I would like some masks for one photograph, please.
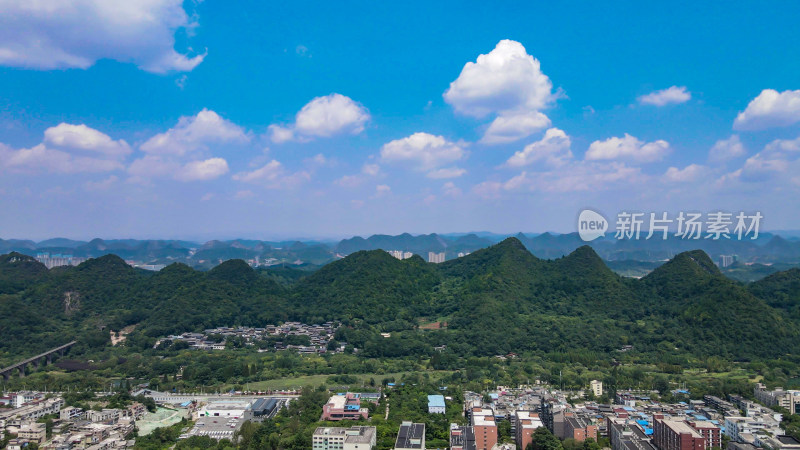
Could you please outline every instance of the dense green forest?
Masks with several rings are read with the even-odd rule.
[[[155,273],[132,268],[117,256],[107,255],[79,265],[48,270],[29,256],[13,253],[0,257],[0,363],[4,365],[75,339],[70,357],[90,365],[88,372],[112,377],[126,367],[126,375],[143,379],[174,376],[177,368],[204,361],[184,377],[183,384],[220,385],[229,377],[245,382],[297,374],[387,373],[394,369],[391,359],[407,360],[398,366],[454,371],[469,379],[465,362],[513,353],[534,364],[537,371],[526,376],[548,377],[549,363],[595,365],[607,373],[619,364],[649,364],[664,372],[718,365],[767,363],[784,371],[779,379],[794,377],[800,356],[796,343],[800,327],[800,270],[778,272],[749,285],[727,279],[702,250],[682,253],[641,279],[624,278],[611,271],[588,245],[554,261],[536,258],[514,237],[498,244],[443,264],[430,264],[417,257],[401,261],[380,250],[360,251],[312,272],[289,269],[254,270],[241,260],[230,260],[204,273],[177,263]],[[152,349],[159,336],[220,326],[262,326],[289,320],[317,323],[332,320],[343,324],[334,338],[356,354],[306,358],[295,355],[257,354],[246,349],[211,355],[174,346]],[[109,336],[126,328],[130,333],[125,341],[112,348]],[[430,322],[443,325],[438,329],[425,329]]]

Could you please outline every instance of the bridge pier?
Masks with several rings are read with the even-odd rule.
[[[51,364],[53,360],[60,356],[63,357],[70,347],[74,345],[78,341],[72,341],[60,347],[38,355],[8,367],[0,369],[4,380],[9,380],[15,370],[19,370],[19,376],[22,378],[26,376],[25,372],[26,368],[29,364],[32,364],[34,368],[33,370],[37,369],[44,365]]]

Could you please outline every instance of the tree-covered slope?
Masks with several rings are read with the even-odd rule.
[[[702,250],[681,253],[640,280],[619,277],[608,268],[590,246],[583,246],[556,260],[538,259],[515,237],[443,264],[430,264],[417,257],[399,261],[382,250],[359,251],[308,274],[292,270],[254,270],[242,260],[231,260],[205,273],[176,262],[157,273],[133,269],[113,254],[89,260],[78,266],[49,270],[21,254],[0,256],[0,360],[31,354],[73,338],[82,342],[76,351],[108,346],[109,332],[134,325],[129,341],[144,348],[160,336],[220,326],[247,325],[258,326],[290,320],[318,323],[333,320],[346,324],[339,337],[363,349],[366,356],[394,356],[430,353],[433,345],[447,344],[454,353],[465,355],[490,355],[510,353],[564,354],[575,351],[614,356],[622,345],[633,345],[636,352],[657,359],[720,356],[730,359],[773,358],[796,352],[800,297],[800,270],[781,272],[748,286],[726,279]],[[423,331],[421,325],[448,322],[445,330]],[[393,332],[390,339],[381,338],[379,332]]]
[[[795,318],[800,318],[800,269],[794,268],[789,270],[773,274],[763,279],[753,283],[749,287],[751,292],[769,305],[773,307],[791,314]]]
[[[412,320],[415,315],[423,314],[431,291],[440,281],[440,276],[432,265],[425,262],[417,256],[404,260],[398,260],[382,250],[358,251],[345,258],[327,265],[309,276],[298,281],[291,293],[291,303],[298,318],[316,323],[332,319],[355,318],[371,323],[387,322],[397,320]]]

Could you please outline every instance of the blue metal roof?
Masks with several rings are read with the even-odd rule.
[[[431,407],[445,407],[445,401],[443,396],[441,395],[428,395],[428,406]]]

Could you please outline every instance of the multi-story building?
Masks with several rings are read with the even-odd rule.
[[[60,420],[70,420],[80,416],[85,412],[80,408],[70,406],[65,408],[60,411]]]
[[[493,411],[487,408],[473,408],[471,417],[471,421],[474,431],[475,443],[478,450],[490,450],[493,446],[497,444],[498,438],[498,430]]]
[[[725,268],[730,266],[736,261],[737,257],[736,255],[720,255],[719,258],[719,265],[721,268]]]
[[[20,426],[18,433],[18,439],[38,444],[42,443],[45,439],[46,435],[46,427],[44,423],[27,423]]]
[[[602,381],[598,380],[592,380],[590,383],[590,388],[592,391],[594,396],[597,397],[601,397],[603,394],[603,385]]]
[[[376,427],[354,426],[349,428],[335,427],[320,427],[316,429],[312,437],[312,450],[370,450],[376,445]]]
[[[575,439],[576,441],[583,442],[588,438],[597,439],[597,426],[591,422],[588,417],[580,415],[567,415],[564,419],[564,439],[569,438]]]
[[[401,260],[412,258],[413,254],[412,252],[397,250],[391,250],[387,252],[394,257]]]
[[[445,260],[445,253],[443,252],[429,252],[428,255],[428,262],[433,263],[443,263]]]
[[[425,423],[413,423],[409,421],[403,421],[399,429],[397,438],[394,449],[397,450],[425,450]]]
[[[338,421],[343,420],[356,420],[368,418],[368,408],[361,408],[360,398],[358,394],[351,393],[347,393],[342,395],[333,395],[323,407],[323,413],[320,420]]]
[[[779,406],[788,410],[793,414],[800,412],[800,391],[796,390],[785,390],[781,387],[778,387],[773,390],[767,390],[765,385],[758,383],[754,389],[754,395],[756,400],[767,406]]]
[[[738,410],[733,404],[718,397],[709,395],[704,395],[703,399],[706,405],[726,415],[735,415]]]
[[[428,412],[431,414],[445,414],[446,410],[445,400],[442,395],[428,395]]]
[[[762,448],[767,448],[775,450],[800,450],[800,441],[788,435],[779,435],[775,436],[766,436],[758,439],[758,446]]]
[[[706,446],[706,441],[704,437],[684,421],[671,419],[659,418],[654,418],[654,424],[653,443],[661,450],[705,450]]]
[[[51,254],[45,252],[43,253],[37,253],[36,259],[43,264],[49,269],[59,266],[76,266],[86,261],[87,258],[81,257],[75,257],[71,255]]]
[[[772,416],[760,415],[753,417],[725,416],[725,423],[724,432],[732,441],[741,442],[754,443],[755,435],[760,434],[777,435],[784,434],[780,427],[780,422]]]
[[[564,418],[565,406],[560,404],[553,403],[548,401],[543,396],[541,403],[541,412],[540,417],[545,427],[557,436],[562,436],[564,433]]]
[[[689,426],[698,432],[706,441],[706,448],[710,448],[714,447],[721,448],[721,431],[719,427],[708,421],[688,421]]]
[[[474,429],[473,427],[469,426],[460,427],[455,424],[451,424],[450,435],[450,450],[477,450],[478,448],[476,444]]]
[[[619,418],[615,417],[608,420],[608,432],[613,450],[656,450],[651,441],[642,428],[634,421],[630,421],[626,418]]]
[[[537,414],[529,411],[523,411],[517,410],[514,416],[515,442],[518,449],[526,449],[527,447],[532,441],[535,430],[540,427],[544,427],[544,425]]]
[[[46,415],[54,414],[58,414],[64,405],[64,401],[61,397],[47,399],[34,401],[19,408],[6,410],[0,410],[0,423],[4,423],[9,420],[15,419],[20,420],[35,420]]]

